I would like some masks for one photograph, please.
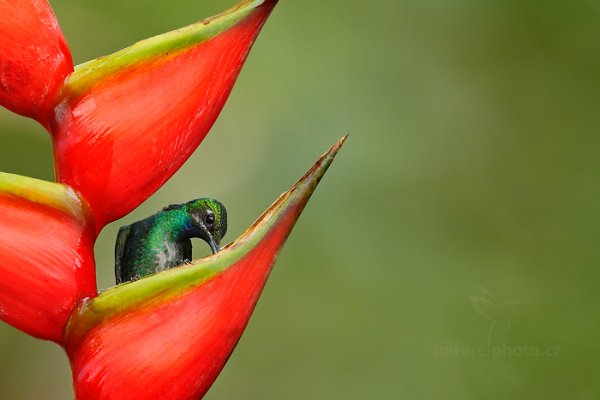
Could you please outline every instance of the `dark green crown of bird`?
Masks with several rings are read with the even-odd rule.
[[[227,230],[227,213],[223,204],[216,200],[207,198],[201,198],[182,204],[169,205],[157,213],[147,218],[129,225],[121,227],[118,234],[115,252],[115,271],[117,283],[121,283],[139,279],[144,276],[178,266],[191,261],[192,255],[191,238],[201,238],[209,244],[213,253],[219,252],[219,245]]]

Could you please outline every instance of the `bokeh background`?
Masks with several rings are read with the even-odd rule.
[[[422,1],[282,0],[263,30],[223,112],[209,136],[180,171],[162,189],[129,216],[105,228],[96,246],[99,286],[113,285],[113,248],[118,226],[147,216],[167,204],[204,196],[214,196],[228,205],[230,217],[229,241],[235,238],[331,144],[348,131],[351,137],[312,199],[284,249],[243,339],[206,399],[596,399],[600,394],[599,344],[600,212],[600,3],[589,0],[553,1],[491,0]],[[232,0],[117,1],[56,0],[52,3],[77,63],[118,50],[135,41],[188,24],[232,5]],[[0,399],[72,399],[67,358],[57,346],[32,339],[4,324],[0,325]],[[0,170],[45,179],[54,178],[49,138],[36,123],[0,110]],[[209,251],[198,242],[197,257]]]

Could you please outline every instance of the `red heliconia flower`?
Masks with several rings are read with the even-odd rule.
[[[106,399],[195,399],[201,397],[215,380],[247,324],[277,254],[315,188],[344,141],[335,144],[293,188],[284,194],[246,233],[219,253],[186,266],[159,273],[97,294],[93,246],[99,232],[108,223],[127,214],[163,185],[192,153],[213,125],[257,35],[277,0],[244,0],[228,11],[185,28],[142,41],[126,49],[73,68],[71,56],[51,8],[45,0],[0,0],[0,105],[38,121],[51,133],[58,184],[0,172],[0,319],[31,335],[58,343],[66,350],[72,365],[76,398],[81,400]]]

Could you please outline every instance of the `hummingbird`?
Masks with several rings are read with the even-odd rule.
[[[115,272],[117,284],[140,279],[144,276],[172,268],[191,262],[192,254],[191,238],[201,238],[209,244],[213,254],[218,253],[220,241],[227,231],[227,213],[223,204],[216,200],[207,198],[200,198],[186,203],[167,206],[157,213],[147,218],[129,225],[124,226],[119,229],[115,249]]]

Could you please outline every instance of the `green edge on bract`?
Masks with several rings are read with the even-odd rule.
[[[84,221],[84,207],[80,199],[70,187],[62,184],[45,181],[23,176],[0,172],[0,195],[5,194],[21,198],[31,202],[35,203],[55,209],[65,213],[80,221]]]
[[[225,12],[179,29],[143,40],[110,55],[104,56],[76,66],[74,71],[67,80],[63,88],[62,97],[79,95],[107,76],[136,65],[160,57],[165,57],[206,41],[227,30],[242,20],[267,0],[244,0]]]

